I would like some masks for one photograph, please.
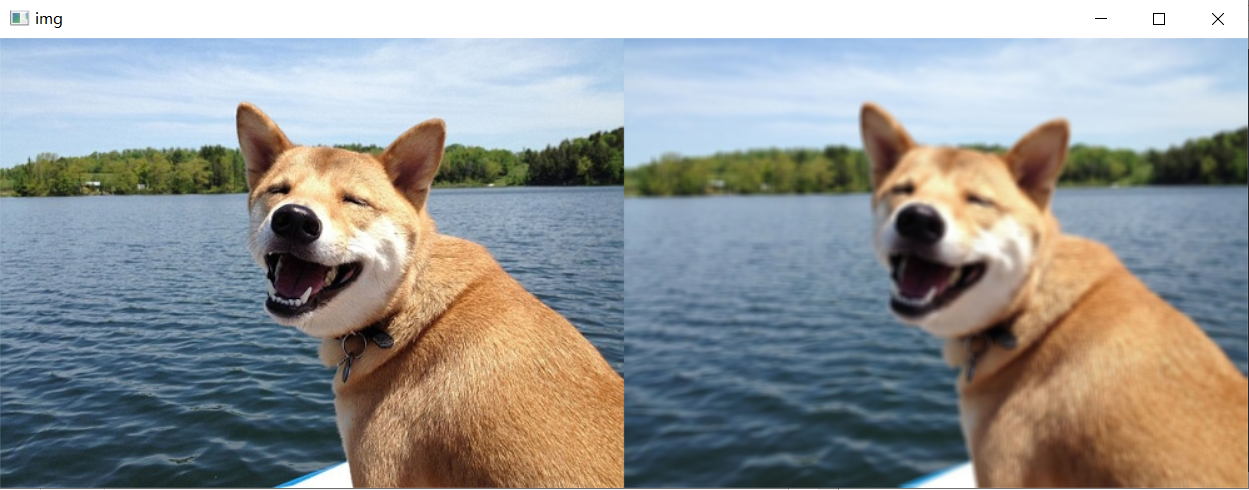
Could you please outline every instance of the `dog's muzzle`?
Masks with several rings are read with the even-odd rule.
[[[983,263],[956,265],[947,265],[936,259],[935,248],[947,234],[947,225],[941,214],[931,206],[923,204],[910,204],[898,212],[893,225],[899,238],[899,243],[894,245],[895,252],[888,258],[892,269],[893,291],[891,303],[892,310],[902,317],[918,319],[951,303],[964,291],[973,286],[983,277],[986,267]]]
[[[275,211],[271,219],[271,229],[277,236],[290,241],[295,244],[304,245],[310,244],[319,238],[322,230],[321,222],[311,209],[301,205],[293,204],[286,204]]]
[[[919,245],[930,246],[934,245],[944,237],[946,229],[945,223],[939,212],[933,207],[922,204],[913,204],[904,208],[898,215],[896,219],[895,228],[900,236]]]
[[[323,228],[322,223],[315,213],[308,207],[296,204],[286,204],[276,210],[270,220],[270,228],[279,241],[285,243],[278,249],[286,252],[266,254],[265,260],[268,270],[269,287],[266,308],[272,314],[283,317],[292,317],[310,312],[329,301],[341,290],[358,278],[363,266],[358,262],[339,264],[323,264],[309,259],[314,255],[307,252],[321,236]]]

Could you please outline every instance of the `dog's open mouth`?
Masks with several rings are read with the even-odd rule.
[[[893,292],[891,306],[896,313],[905,317],[918,318],[947,305],[956,299],[961,293],[974,285],[983,277],[986,267],[983,263],[952,267],[929,261],[913,255],[895,255],[889,259],[892,266]]]
[[[359,263],[350,263],[333,266],[328,266],[303,260],[291,254],[285,253],[277,253],[266,256],[266,262],[268,266],[269,292],[266,308],[272,313],[284,316],[296,316],[313,310],[328,301],[341,290],[359,277],[362,267]]]

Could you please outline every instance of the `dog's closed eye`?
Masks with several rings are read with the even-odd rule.
[[[966,201],[970,204],[978,206],[991,208],[996,207],[996,205],[993,200],[976,194],[972,194],[968,193],[966,197]]]
[[[344,195],[342,199],[344,203],[352,204],[357,206],[370,207],[369,201],[354,195]]]
[[[910,195],[914,193],[915,189],[913,184],[908,182],[893,186],[890,190],[890,194],[897,195]]]
[[[290,185],[286,183],[279,183],[271,186],[266,189],[266,194],[278,194],[282,195],[290,193]]]

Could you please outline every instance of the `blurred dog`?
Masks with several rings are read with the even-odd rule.
[[[898,318],[946,340],[945,359],[964,370],[959,384],[962,425],[981,487],[1247,487],[1249,382],[1197,325],[1147,289],[1103,244],[1062,234],[1049,205],[1067,153],[1069,132],[1066,120],[1050,121],[1029,132],[1004,157],[961,149],[918,146],[892,116],[873,104],[863,106],[861,116],[862,136],[872,167],[875,254],[891,271],[893,286],[891,308]]]
[[[243,103],[237,113],[238,136],[248,171],[251,254],[268,273],[267,311],[278,322],[324,340],[319,352],[323,362],[340,370],[334,384],[337,419],[355,487],[623,487],[623,381],[597,350],[565,319],[527,292],[478,244],[438,234],[424,206],[444,150],[445,129],[442,120],[428,120],[403,133],[378,157],[338,149],[295,146],[257,107]]]

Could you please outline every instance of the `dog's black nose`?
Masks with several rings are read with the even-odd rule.
[[[293,204],[287,204],[278,209],[273,215],[271,222],[271,229],[277,235],[295,242],[305,244],[315,241],[321,233],[321,223],[313,211],[305,206]]]
[[[934,244],[943,238],[945,231],[945,224],[939,212],[931,206],[920,204],[914,204],[905,208],[898,214],[895,225],[898,233],[903,237],[927,245]]]

